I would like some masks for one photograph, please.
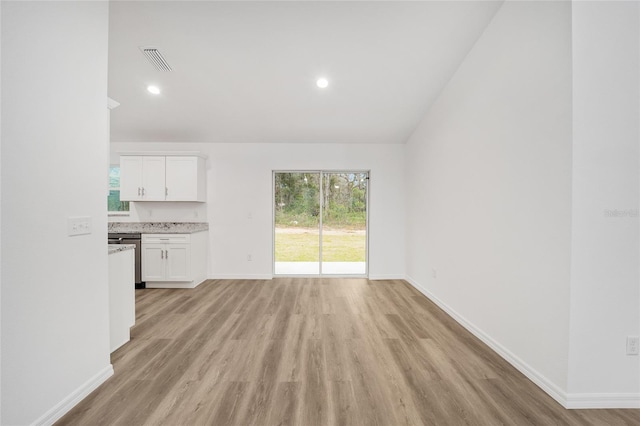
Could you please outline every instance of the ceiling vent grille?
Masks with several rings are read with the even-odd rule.
[[[159,71],[164,71],[168,72],[173,70],[172,69],[158,49],[153,47],[140,47],[140,49],[152,65]]]

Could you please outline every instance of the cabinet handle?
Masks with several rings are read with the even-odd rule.
[[[165,259],[168,259],[168,250],[165,250]]]
[[[142,195],[141,194],[141,189],[142,188],[138,187],[138,196]]]
[[[145,190],[143,186],[142,188],[142,196],[146,195],[145,194]]]
[[[161,250],[161,259],[164,259],[164,250]]]
[[[168,196],[168,189],[166,186],[165,191],[165,196]]]

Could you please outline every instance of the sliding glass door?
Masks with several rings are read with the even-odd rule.
[[[320,172],[275,172],[274,177],[274,243],[275,250],[274,257],[275,261],[274,274],[303,275],[320,275]]]
[[[340,275],[363,275],[367,274],[366,263],[367,235],[367,173],[359,172],[327,172],[322,175],[323,180],[322,239],[322,273]]]
[[[273,179],[274,185],[274,275],[350,275],[367,276],[367,231],[368,173],[359,171],[343,172],[288,171],[274,173]]]

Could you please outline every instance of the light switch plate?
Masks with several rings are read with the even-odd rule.
[[[637,336],[627,336],[627,355],[639,355],[640,351],[640,338]]]
[[[91,217],[81,216],[75,217],[68,217],[67,224],[68,236],[72,236],[83,235],[92,233],[92,224]]]

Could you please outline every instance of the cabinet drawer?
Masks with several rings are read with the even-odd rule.
[[[160,243],[169,244],[181,244],[190,243],[191,234],[142,234],[142,243],[151,243],[156,244]]]

